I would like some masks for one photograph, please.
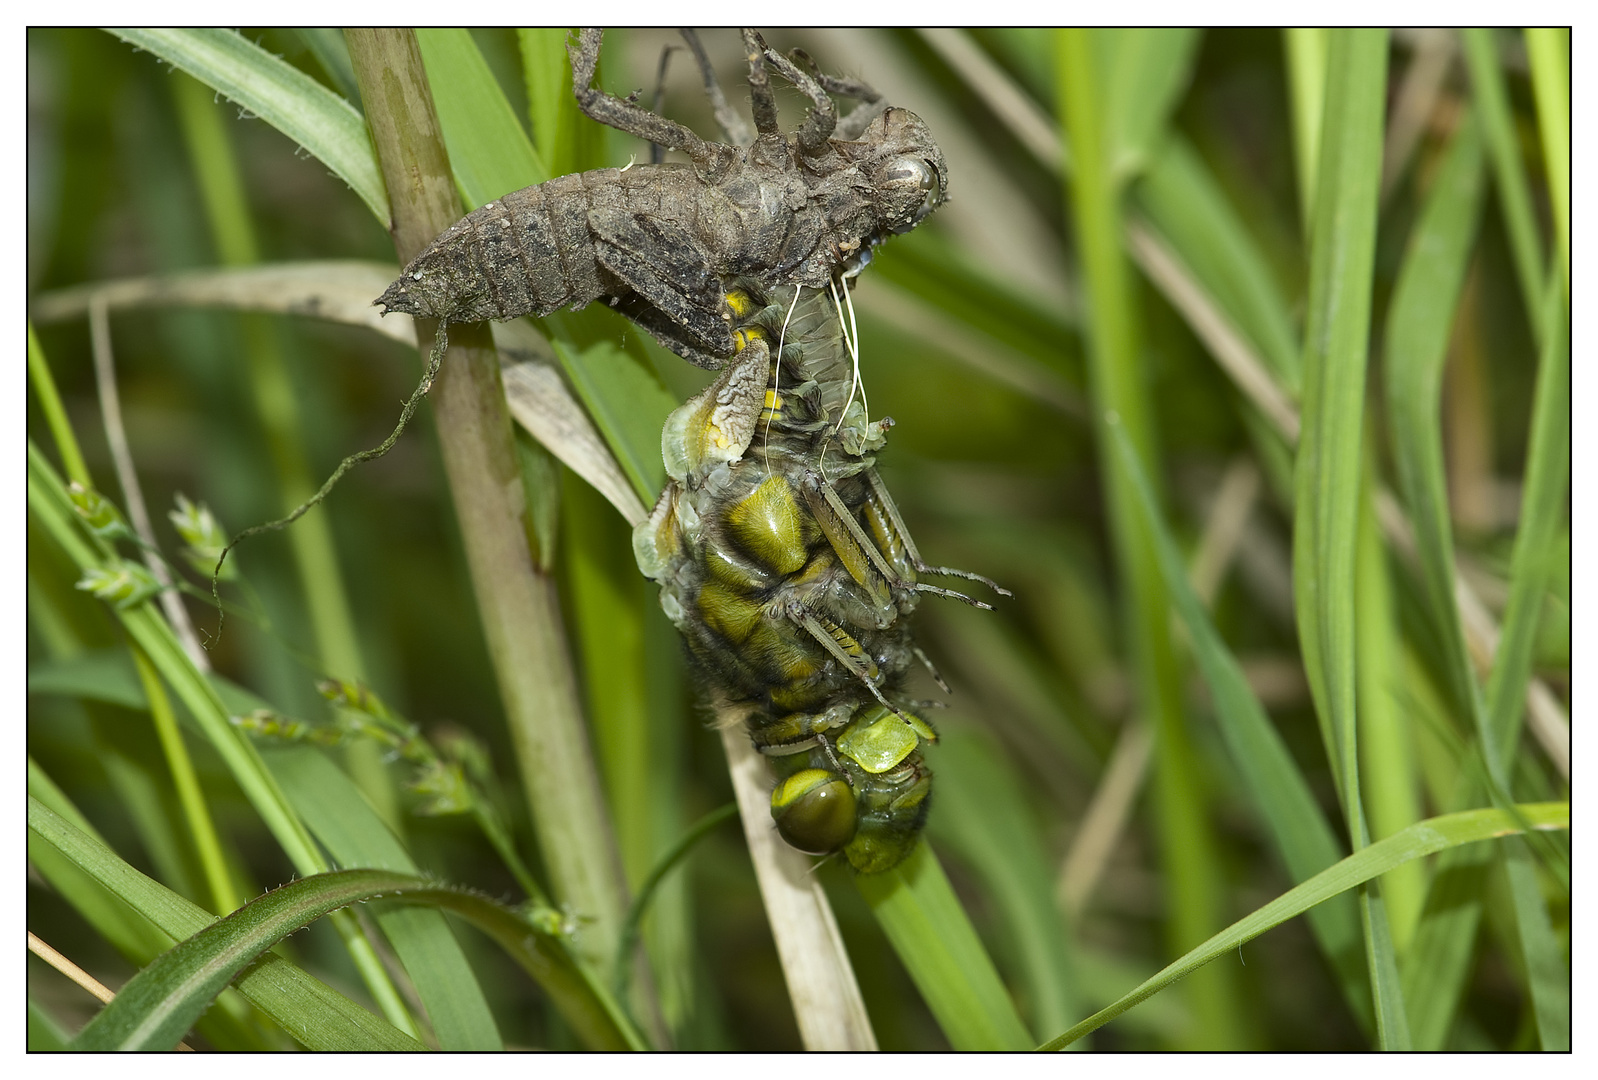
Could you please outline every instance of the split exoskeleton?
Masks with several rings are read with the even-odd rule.
[[[906,622],[922,593],[961,596],[917,581],[920,573],[963,573],[925,565],[874,467],[892,420],[871,421],[857,396],[835,291],[781,289],[764,295],[753,282],[729,291],[742,351],[713,384],[670,415],[661,443],[671,480],[651,514],[634,532],[635,555],[643,572],[661,584],[661,603],[714,685],[721,712],[746,723],[755,746],[770,759],[780,778],[771,799],[778,830],[795,847],[817,854],[839,851],[862,873],[887,869],[909,853],[924,819],[931,779],[919,746],[937,736],[903,696],[903,681],[919,657]]]
[[[678,355],[702,367],[720,369],[736,352],[725,286],[737,278],[750,278],[766,288],[800,284],[818,290],[840,272],[855,273],[869,261],[872,247],[888,236],[910,229],[943,200],[948,185],[943,157],[924,124],[906,109],[878,107],[877,95],[861,84],[804,71],[790,58],[768,48],[754,31],[745,31],[756,133],[745,146],[706,141],[684,126],[593,87],[602,32],[585,28],[569,49],[578,106],[592,119],[689,156],[689,163],[640,164],[564,176],[507,194],[472,211],[433,241],[377,300],[385,309],[453,323],[542,315],[604,299]],[[766,65],[812,100],[812,109],[797,133],[780,132]],[[828,91],[869,99],[840,121]],[[690,37],[710,87],[715,84],[695,39]],[[724,124],[740,123],[722,101],[718,113]]]

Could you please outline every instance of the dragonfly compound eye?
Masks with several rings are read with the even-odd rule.
[[[789,845],[810,854],[828,854],[845,846],[854,836],[856,829],[856,800],[852,788],[842,776],[820,769],[805,769],[778,783],[771,796],[772,813],[780,834]]]
[[[908,231],[934,210],[942,202],[942,191],[938,173],[934,165],[921,157],[902,155],[889,160],[876,175],[875,182],[886,198],[890,229],[896,233]]]

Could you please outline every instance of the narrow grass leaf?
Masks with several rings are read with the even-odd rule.
[[[1187,141],[1174,134],[1159,152],[1133,193],[1138,203],[1235,324],[1250,339],[1278,381],[1296,401],[1302,387],[1301,350],[1287,304],[1272,268],[1202,159]]]
[[[1131,477],[1145,523],[1152,533],[1165,582],[1191,641],[1196,660],[1214,698],[1216,720],[1232,760],[1281,861],[1294,881],[1304,881],[1343,858],[1344,850],[1321,811],[1308,784],[1247,681],[1240,665],[1221,639],[1189,581],[1186,566],[1161,517],[1144,474],[1125,435],[1116,428],[1116,447]],[[1311,929],[1356,1018],[1365,1023],[1372,1005],[1362,959],[1358,915],[1352,897],[1341,896],[1311,912]]]
[[[1569,299],[1563,288],[1551,289],[1540,321],[1546,328],[1537,377],[1524,487],[1510,570],[1510,587],[1501,637],[1487,689],[1489,724],[1502,758],[1508,759],[1518,737],[1539,620],[1559,549],[1556,541],[1565,513],[1571,464],[1571,332]]]
[[[553,177],[598,167],[604,164],[605,130],[598,125],[587,121],[576,106],[566,45],[570,32],[564,27],[518,28],[517,32],[533,142]]]
[[[1569,456],[1568,369],[1562,287],[1553,291],[1542,315],[1545,342],[1525,499],[1516,549],[1522,574],[1520,597],[1512,594],[1486,703],[1476,683],[1453,597],[1455,574],[1441,431],[1442,373],[1453,318],[1475,232],[1482,190],[1482,151],[1476,127],[1468,118],[1459,130],[1414,233],[1396,287],[1387,330],[1388,399],[1392,408],[1391,437],[1402,486],[1409,506],[1427,590],[1429,614],[1438,629],[1455,708],[1471,719],[1494,783],[1506,793],[1530,664],[1535,622],[1547,584],[1550,551],[1562,511]],[[1569,1045],[1569,1002],[1565,962],[1551,932],[1528,848],[1516,844],[1506,862],[1516,923],[1532,980],[1532,996],[1545,1049]],[[1435,949],[1469,951],[1470,935],[1430,944]],[[1438,970],[1463,975],[1463,964],[1457,956],[1438,962]],[[1428,1036],[1440,1039],[1442,1020],[1429,1018]],[[1450,987],[1438,998],[1454,1000],[1459,992]],[[1467,904],[1459,917],[1469,920],[1475,906]],[[1540,400],[1550,386],[1552,401]]]
[[[227,712],[203,674],[189,660],[168,624],[146,603],[134,608],[115,612],[125,628],[143,648],[161,674],[187,706],[252,803],[265,820],[301,873],[314,873],[326,868],[319,853],[252,748],[228,721]],[[103,568],[105,556],[79,534],[70,501],[58,475],[29,442],[29,507],[54,539],[82,571]]]
[[[347,183],[381,222],[387,224],[390,212],[387,196],[362,116],[349,102],[286,62],[244,39],[235,31],[212,28],[188,29],[120,29],[111,30],[114,35],[178,67],[290,137]]]
[[[1330,31],[1323,27],[1290,27],[1283,30],[1291,105],[1293,143],[1303,226],[1306,235],[1310,233],[1314,221],[1322,126],[1325,109],[1328,54]]]
[[[377,912],[377,920],[411,979],[426,1008],[441,1050],[502,1050],[503,1046],[485,997],[460,946],[442,915],[435,911],[399,908]],[[415,874],[421,870],[349,777],[320,750],[306,745],[265,749],[261,755],[278,782],[338,866],[377,868]]]
[[[1414,528],[1428,603],[1428,614],[1444,647],[1449,689],[1460,717],[1473,718],[1480,710],[1479,697],[1454,597],[1455,569],[1441,426],[1443,369],[1456,309],[1476,232],[1483,191],[1483,153],[1477,125],[1469,115],[1463,119],[1411,236],[1394,291],[1386,326],[1384,357],[1389,418],[1388,431],[1401,486]]]
[[[1497,757],[1507,768],[1517,742],[1537,625],[1553,570],[1555,540],[1565,508],[1570,464],[1570,319],[1563,281],[1550,291],[1545,317],[1544,347],[1538,373],[1519,527],[1511,562],[1510,593],[1498,651],[1488,683],[1488,737],[1496,742]],[[1570,1038],[1570,965],[1553,935],[1530,849],[1520,844],[1505,861],[1543,1049],[1567,1050]],[[1543,853],[1568,896],[1569,868],[1560,855]]]
[[[953,1049],[963,1051],[1023,1050],[1034,1043],[1016,1012],[1013,1003],[929,845],[923,842],[902,862],[887,872],[859,876],[855,882]]]
[[[1154,789],[1160,855],[1169,886],[1167,939],[1174,951],[1204,937],[1224,921],[1218,846],[1201,791],[1200,765],[1188,733],[1182,697],[1182,679],[1171,637],[1168,600],[1148,531],[1137,518],[1132,487],[1107,433],[1112,419],[1123,426],[1146,470],[1159,460],[1156,416],[1140,342],[1141,319],[1125,250],[1123,193],[1108,156],[1122,135],[1111,125],[1123,119],[1110,92],[1114,74],[1096,70],[1096,57],[1106,49],[1096,31],[1061,30],[1058,37],[1059,108],[1076,163],[1067,200],[1088,301],[1088,366],[1099,470],[1106,493],[1117,573],[1127,595],[1126,631],[1135,665],[1137,708],[1150,719],[1156,734]],[[1248,1012],[1240,1001],[1232,970],[1217,966],[1185,991],[1197,1019],[1184,1045],[1194,1049],[1234,1049],[1244,1045]]]
[[[1538,874],[1538,861],[1529,845],[1521,841],[1511,841],[1505,851],[1505,864],[1514,910],[1517,931],[1541,1047],[1551,1052],[1568,1052],[1571,1047],[1571,966],[1554,932]]]
[[[1464,847],[1442,853],[1433,869],[1416,933],[1400,973],[1414,1050],[1434,1052],[1445,1048],[1471,966],[1481,917],[1486,879],[1495,853],[1486,847]]]
[[[359,89],[355,79],[352,63],[341,32],[334,27],[299,27],[293,31],[317,60],[341,94],[358,109]]]
[[[872,263],[873,275],[901,286],[944,315],[1048,365],[1078,388],[1083,383],[1077,329],[1063,311],[1038,302],[1010,285],[996,281],[974,264],[967,253],[931,228],[922,228],[885,246]],[[861,305],[868,304],[872,286],[868,281],[861,284]]]
[[[1385,82],[1386,38],[1379,32],[1333,32],[1329,105],[1324,134],[1311,271],[1305,362],[1304,426],[1298,452],[1294,525],[1294,579],[1297,616],[1306,669],[1334,771],[1348,815],[1358,814],[1356,779],[1351,773],[1354,706],[1353,591],[1354,539],[1360,489],[1360,452],[1381,147],[1382,86]]]
[[[657,844],[669,843],[675,824],[657,820],[656,785],[662,778],[659,766],[667,737],[654,721],[658,703],[649,685],[643,626],[654,591],[638,572],[627,531],[595,491],[572,482],[561,505],[564,559],[569,600],[568,621],[581,658],[579,665],[594,742],[624,870],[631,885],[641,884],[656,859]]]
[[[147,709],[148,704],[129,653],[122,647],[87,651],[74,656],[39,661],[29,665],[26,674],[27,694],[50,694],[101,702],[139,711]]]
[[[1524,33],[1538,115],[1555,232],[1566,288],[1570,281],[1570,92],[1570,27],[1528,27]]]
[[[1519,804],[1514,815],[1495,809],[1475,810],[1428,819],[1359,851],[1285,893],[1189,952],[1110,1006],[1040,1047],[1043,1051],[1061,1049],[1207,963],[1234,950],[1268,930],[1349,889],[1355,888],[1407,861],[1477,842],[1522,834],[1521,820],[1538,831],[1569,829],[1569,803]]]
[[[1473,95],[1493,169],[1498,201],[1509,237],[1512,256],[1528,318],[1540,344],[1542,327],[1539,315],[1543,311],[1545,257],[1509,99],[1505,76],[1499,61],[1494,29],[1476,27],[1460,30]]]
[[[423,1046],[288,961],[268,953],[238,979],[238,990],[303,1045],[312,1050],[423,1050]],[[87,877],[164,935],[163,944],[146,955],[149,960],[167,951],[173,941],[182,941],[216,922],[216,918],[128,865],[102,842],[30,795],[29,804],[30,858],[46,850]]]
[[[30,318],[28,325],[28,365],[29,379],[39,403],[69,479],[88,487],[93,485],[68,419],[47,360],[36,335]]]
[[[1416,533],[1429,602],[1428,609],[1444,640],[1451,695],[1461,714],[1474,717],[1481,708],[1453,598],[1454,570],[1440,427],[1442,369],[1454,313],[1479,212],[1482,158],[1476,126],[1467,118],[1456,137],[1411,239],[1395,291],[1386,329],[1385,360],[1393,453]],[[1442,1046],[1473,947],[1485,871],[1484,852],[1454,852],[1438,866],[1413,952],[1406,959],[1403,984],[1417,1050]]]
[[[1328,54],[1328,79],[1316,193],[1304,375],[1303,429],[1298,452],[1293,539],[1293,571],[1297,621],[1312,694],[1355,848],[1368,843],[1358,778],[1355,622],[1355,550],[1361,491],[1361,442],[1386,82],[1387,36],[1382,30],[1334,30]],[[1397,994],[1398,976],[1382,904],[1363,889],[1359,897],[1379,1040],[1384,1049],[1402,1049],[1408,1046],[1407,1020]]]
[[[457,183],[469,207],[476,207],[526,185],[547,179],[549,174],[468,33],[463,30],[419,30],[417,34]],[[646,505],[652,504],[665,480],[660,458],[659,434],[666,415],[676,404],[643,363],[606,341],[579,353],[572,333],[579,328],[570,316],[542,320],[555,339],[556,352],[584,404]]]
[[[1382,839],[1399,831],[1424,817],[1413,748],[1414,720],[1404,698],[1402,636],[1394,604],[1388,564],[1368,487],[1375,474],[1375,438],[1366,437],[1367,485],[1358,527],[1356,565],[1356,617],[1360,630],[1357,640],[1358,726],[1361,789],[1366,802],[1372,838]],[[1381,878],[1382,899],[1388,913],[1395,952],[1402,958],[1411,942],[1424,902],[1426,887],[1425,866],[1409,862]]]
[[[29,836],[28,861],[59,896],[81,915],[91,928],[133,963],[144,964],[167,948],[183,934],[169,934],[136,908],[132,908],[72,859],[49,844],[36,844],[34,835]],[[99,846],[106,847],[104,839],[35,761],[29,757],[27,785],[28,796]],[[211,917],[196,905],[189,904],[206,919]]]

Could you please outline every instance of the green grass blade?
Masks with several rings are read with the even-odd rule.
[[[1335,30],[1328,54],[1327,110],[1324,118],[1316,193],[1304,375],[1303,430],[1298,452],[1293,539],[1293,571],[1296,614],[1307,674],[1355,849],[1368,843],[1358,777],[1355,610],[1355,558],[1361,490],[1361,453],[1364,394],[1382,145],[1387,52],[1386,32]],[[1397,991],[1398,977],[1383,907],[1364,890],[1359,895],[1379,1040],[1383,1048],[1400,1049],[1408,1046],[1407,1020]]]
[[[1200,42],[1200,31],[1191,28],[1115,29],[1095,34],[1097,69],[1102,75],[1108,105],[1105,129],[1111,140],[1107,150],[1109,167],[1116,180],[1123,183],[1143,172],[1165,134],[1166,123],[1191,74],[1192,63]]]
[[[1498,651],[1488,683],[1488,737],[1497,742],[1497,758],[1508,767],[1517,741],[1538,619],[1553,571],[1552,554],[1565,507],[1571,458],[1570,367],[1570,319],[1563,283],[1549,292],[1543,354],[1539,367],[1519,527],[1511,563],[1510,593]],[[1546,905],[1536,879],[1536,866],[1526,845],[1517,845],[1506,860],[1518,929],[1543,1048],[1558,1051],[1569,1048],[1570,1028],[1569,963],[1551,932]],[[1554,868],[1568,897],[1569,870],[1556,856]]]
[[[169,947],[182,934],[169,934],[135,908],[131,908],[75,862],[52,846],[34,844],[30,835],[28,860],[50,886],[80,914],[91,928],[136,965],[145,963]],[[92,825],[35,761],[29,757],[27,788],[30,797],[64,820],[66,824],[102,847],[108,847]],[[212,917],[197,906],[190,904],[202,919]]]
[[[1514,910],[1516,926],[1541,1047],[1551,1052],[1568,1052],[1571,1047],[1571,965],[1554,932],[1538,873],[1538,861],[1531,847],[1523,841],[1511,841],[1505,852],[1505,864]]]
[[[566,45],[570,31],[563,27],[518,28],[518,38],[533,141],[553,177],[598,167],[603,164],[604,130],[584,118],[576,106]]]
[[[1404,699],[1402,635],[1392,593],[1393,587],[1374,512],[1374,503],[1367,491],[1360,514],[1356,563],[1357,656],[1359,757],[1362,792],[1366,801],[1372,838],[1383,839],[1423,818],[1419,780],[1413,747],[1415,721]],[[1381,878],[1382,897],[1389,917],[1395,952],[1402,958],[1413,938],[1426,895],[1425,867],[1417,863],[1407,863]],[[1374,476],[1374,438],[1367,438],[1367,480]]]
[[[92,481],[64,409],[46,358],[36,336],[30,319],[28,326],[28,362],[29,380],[39,401],[68,477],[86,487],[92,487]]]
[[[1432,1052],[1445,1049],[1474,953],[1483,904],[1483,893],[1494,852],[1490,848],[1457,848],[1441,855],[1433,871],[1416,935],[1402,967],[1402,988],[1410,1021],[1413,1049]]]
[[[1309,785],[1248,684],[1242,669],[1221,639],[1189,581],[1187,568],[1160,516],[1148,483],[1124,434],[1116,430],[1116,443],[1139,497],[1139,509],[1155,539],[1158,558],[1175,607],[1186,628],[1201,672],[1214,697],[1216,720],[1232,760],[1254,804],[1260,821],[1269,831],[1279,857],[1293,880],[1303,882],[1343,858],[1344,850],[1322,813]],[[1363,1022],[1371,1008],[1369,986],[1362,969],[1359,918],[1351,897],[1340,897],[1311,912],[1311,928],[1326,958],[1336,973],[1350,1007]]]
[[[348,51],[340,31],[332,27],[298,27],[294,32],[314,56],[345,99],[353,103],[358,102],[359,92]]]
[[[356,871],[387,874],[411,890],[404,899],[459,914],[496,941],[543,986],[570,1025],[591,1049],[645,1049],[645,1044],[605,992],[576,965],[562,940],[527,922],[505,906],[479,896],[390,871]],[[237,983],[243,993],[312,1049],[423,1049],[422,1045],[404,1036],[285,960],[267,954],[247,969]],[[134,909],[145,914],[178,941],[222,923],[131,868],[108,849],[30,797],[30,831],[89,872]]]
[[[129,653],[120,647],[85,651],[76,655],[31,663],[27,670],[27,694],[51,694],[102,702],[136,710],[147,709],[147,700]]]
[[[231,911],[238,903],[215,825],[170,701],[155,670],[143,653],[135,649],[132,654],[149,704],[151,717],[195,848],[202,866],[213,903],[219,912]]]
[[[548,173],[466,30],[422,30],[417,33],[457,183],[469,207],[475,207],[518,188],[547,179]],[[665,479],[659,451],[659,433],[667,412],[676,405],[646,366],[607,342],[579,354],[568,332],[578,329],[568,317],[544,321],[555,330],[557,353],[582,400],[646,505],[652,504]]]
[[[1473,92],[1493,170],[1496,187],[1527,314],[1536,336],[1540,344],[1542,328],[1538,316],[1543,310],[1545,257],[1509,101],[1504,72],[1499,62],[1493,29],[1467,28],[1460,32]]]
[[[1064,313],[986,274],[965,251],[931,229],[919,229],[884,246],[872,263],[872,274],[905,289],[941,313],[1050,366],[1073,386],[1081,386],[1082,376],[1076,328]],[[860,303],[867,306],[871,291],[868,283],[862,288]]]
[[[423,57],[456,182],[468,210],[523,187],[545,181],[551,176],[477,47],[466,29],[418,29],[415,35]]]
[[[1125,252],[1121,196],[1108,155],[1116,142],[1114,99],[1108,96],[1109,72],[1097,72],[1094,31],[1064,30],[1057,37],[1060,109],[1075,162],[1068,203],[1089,303],[1088,367],[1100,472],[1106,493],[1117,571],[1128,597],[1127,631],[1131,641],[1139,708],[1150,718],[1156,733],[1155,799],[1163,869],[1169,880],[1171,921],[1167,931],[1172,952],[1202,938],[1223,921],[1220,861],[1200,789],[1198,761],[1186,731],[1180,674],[1171,639],[1167,597],[1149,534],[1137,519],[1133,489],[1109,437],[1109,417],[1119,418],[1148,473],[1158,460],[1153,407],[1138,338],[1140,321]],[[1242,1045],[1245,1012],[1237,996],[1231,969],[1217,966],[1188,991],[1196,1017],[1193,1047],[1236,1048]]]
[[[1293,143],[1303,225],[1306,236],[1310,233],[1315,219],[1316,191],[1322,142],[1321,131],[1325,110],[1328,55],[1330,32],[1327,28],[1309,27],[1294,27],[1283,29],[1289,82]]]
[[[1135,191],[1136,200],[1190,268],[1270,366],[1273,375],[1295,401],[1302,390],[1301,350],[1286,300],[1269,263],[1201,158],[1187,141],[1174,135],[1159,153]]]
[[[661,451],[661,432],[668,414],[679,404],[644,363],[606,340],[579,351],[570,342],[558,339],[552,342],[563,368],[622,469],[647,507],[653,504],[665,482],[666,475]]]
[[[212,29],[114,29],[114,35],[186,72],[278,129],[322,162],[354,190],[383,224],[389,222],[389,203],[361,114],[347,101],[302,72],[231,31]]]
[[[310,1050],[421,1050],[425,1047],[286,960],[268,954],[238,978],[238,990]],[[148,957],[166,953],[172,941],[182,940],[217,922],[213,916],[127,865],[102,842],[31,795],[29,799],[30,860],[47,851],[114,896],[129,911],[159,930],[167,940]]]
[[[1502,758],[1508,760],[1518,735],[1526,685],[1530,677],[1533,648],[1544,597],[1555,568],[1552,557],[1565,507],[1571,464],[1571,360],[1569,300],[1562,288],[1552,290],[1541,321],[1547,328],[1538,371],[1519,524],[1510,566],[1510,592],[1504,615],[1503,630],[1487,689],[1489,724]]]
[[[1360,452],[1381,146],[1381,93],[1385,78],[1385,35],[1333,33],[1331,76],[1313,244],[1305,361],[1304,425],[1298,452],[1294,528],[1294,579],[1298,621],[1307,672],[1346,814],[1358,815],[1353,760],[1354,675],[1353,570],[1360,478]]]
[[[591,921],[578,945],[588,962],[607,968],[626,907],[626,891],[584,723],[554,581],[533,562],[528,537],[537,515],[529,516],[502,380],[486,325],[458,330],[452,368],[446,367],[434,397],[443,456],[458,519],[462,522],[468,568],[535,829],[557,899],[570,902]],[[347,37],[385,172],[395,192],[401,253],[408,259],[450,224],[460,202],[443,185],[446,158],[431,111],[414,104],[452,95],[458,88],[443,80],[429,82],[410,31],[350,30]],[[502,164],[509,149],[485,145],[483,131],[473,128],[456,144],[462,155]]]
[[[564,486],[561,519],[567,624],[571,627],[599,769],[602,777],[623,872],[632,888],[643,887],[660,854],[672,844],[681,828],[682,778],[678,768],[687,731],[680,709],[681,696],[671,693],[675,672],[665,675],[653,661],[654,588],[638,573],[629,533],[599,494],[571,475]],[[691,925],[685,903],[688,876],[680,874],[665,885],[651,918],[646,943],[662,1021],[682,1017]],[[645,957],[636,950],[642,893],[636,893],[622,924],[617,951],[605,973],[611,984],[630,987],[625,999],[642,1018],[658,1011],[643,979]],[[669,1022],[655,1028],[663,1037]]]
[[[314,873],[325,869],[321,856],[249,745],[227,719],[227,711],[203,674],[189,661],[169,626],[146,604],[116,614],[191,712],[231,770],[246,795],[265,820],[301,873]],[[82,572],[106,566],[104,550],[83,539],[77,528],[75,514],[59,477],[29,442],[29,508]]]
[[[997,925],[1008,935],[1013,967],[1024,993],[1033,1030],[1058,1030],[1081,1012],[1082,1000],[1071,937],[1054,901],[1054,871],[1048,851],[1022,795],[1024,785],[1000,750],[981,732],[962,728],[941,731],[936,758],[939,808],[928,824],[931,837],[977,874],[994,906]]]
[[[1428,602],[1428,613],[1444,646],[1449,689],[1460,717],[1473,721],[1480,710],[1478,693],[1454,597],[1455,570],[1441,427],[1443,370],[1456,309],[1475,237],[1484,185],[1482,146],[1476,125],[1468,116],[1460,127],[1411,236],[1394,292],[1386,326],[1384,357],[1391,443],[1401,486],[1414,528]]]
[[[1482,152],[1474,125],[1468,122],[1459,131],[1412,238],[1395,293],[1387,331],[1388,398],[1392,409],[1391,439],[1416,535],[1432,620],[1439,626],[1455,708],[1471,719],[1495,785],[1506,793],[1530,664],[1535,622],[1549,578],[1548,558],[1562,511],[1569,456],[1568,364],[1561,288],[1547,306],[1544,359],[1538,382],[1539,406],[1533,425],[1533,452],[1528,462],[1526,499],[1516,551],[1522,561],[1521,595],[1513,594],[1485,704],[1475,680],[1453,597],[1455,575],[1440,422],[1443,362],[1479,214],[1482,183]],[[1517,928],[1533,981],[1530,988],[1545,1049],[1569,1045],[1569,1002],[1565,962],[1551,932],[1527,847],[1515,844],[1506,863]],[[1464,974],[1458,958],[1438,965],[1442,971]],[[1440,1040],[1441,1020],[1430,1020],[1428,1034]],[[1444,1001],[1456,997],[1453,991],[1437,995]],[[1539,400],[1550,386],[1552,401]]]
[[[1061,1049],[1214,959],[1228,953],[1270,929],[1340,893],[1359,886],[1405,862],[1480,841],[1522,834],[1522,821],[1535,830],[1561,830],[1569,828],[1569,803],[1519,804],[1514,815],[1495,809],[1475,810],[1428,819],[1357,852],[1253,912],[1176,961],[1113,1004],[1039,1048],[1046,1050]]]
[[[945,1035],[956,1051],[1026,1050],[1033,1043],[1010,998],[928,843],[923,842],[900,864],[887,872],[858,876],[856,884]]]
[[[1570,282],[1570,29],[1566,27],[1530,27],[1524,32],[1537,108],[1557,244],[1567,290]]]
[[[448,924],[438,912],[402,908],[379,912],[376,918],[418,991],[442,1050],[498,1050],[504,1048],[482,990]],[[369,867],[416,874],[420,869],[351,780],[317,747],[267,748],[261,755],[285,792],[337,865]]]

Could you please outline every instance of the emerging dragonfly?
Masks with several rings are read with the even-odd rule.
[[[839,282],[822,291],[793,286],[766,294],[747,281],[728,290],[742,351],[708,388],[673,412],[663,431],[662,449],[671,479],[649,518],[634,530],[634,549],[641,571],[661,584],[661,606],[683,634],[722,716],[745,723],[755,746],[770,759],[780,779],[772,795],[772,814],[785,841],[816,855],[840,852],[862,873],[890,869],[909,853],[924,822],[931,779],[920,748],[937,737],[903,692],[915,659],[931,666],[912,640],[907,618],[925,592],[989,606],[918,579],[927,572],[974,579],[1004,592],[984,577],[924,563],[874,465],[892,420],[871,421],[857,391],[857,349],[845,332]]]

